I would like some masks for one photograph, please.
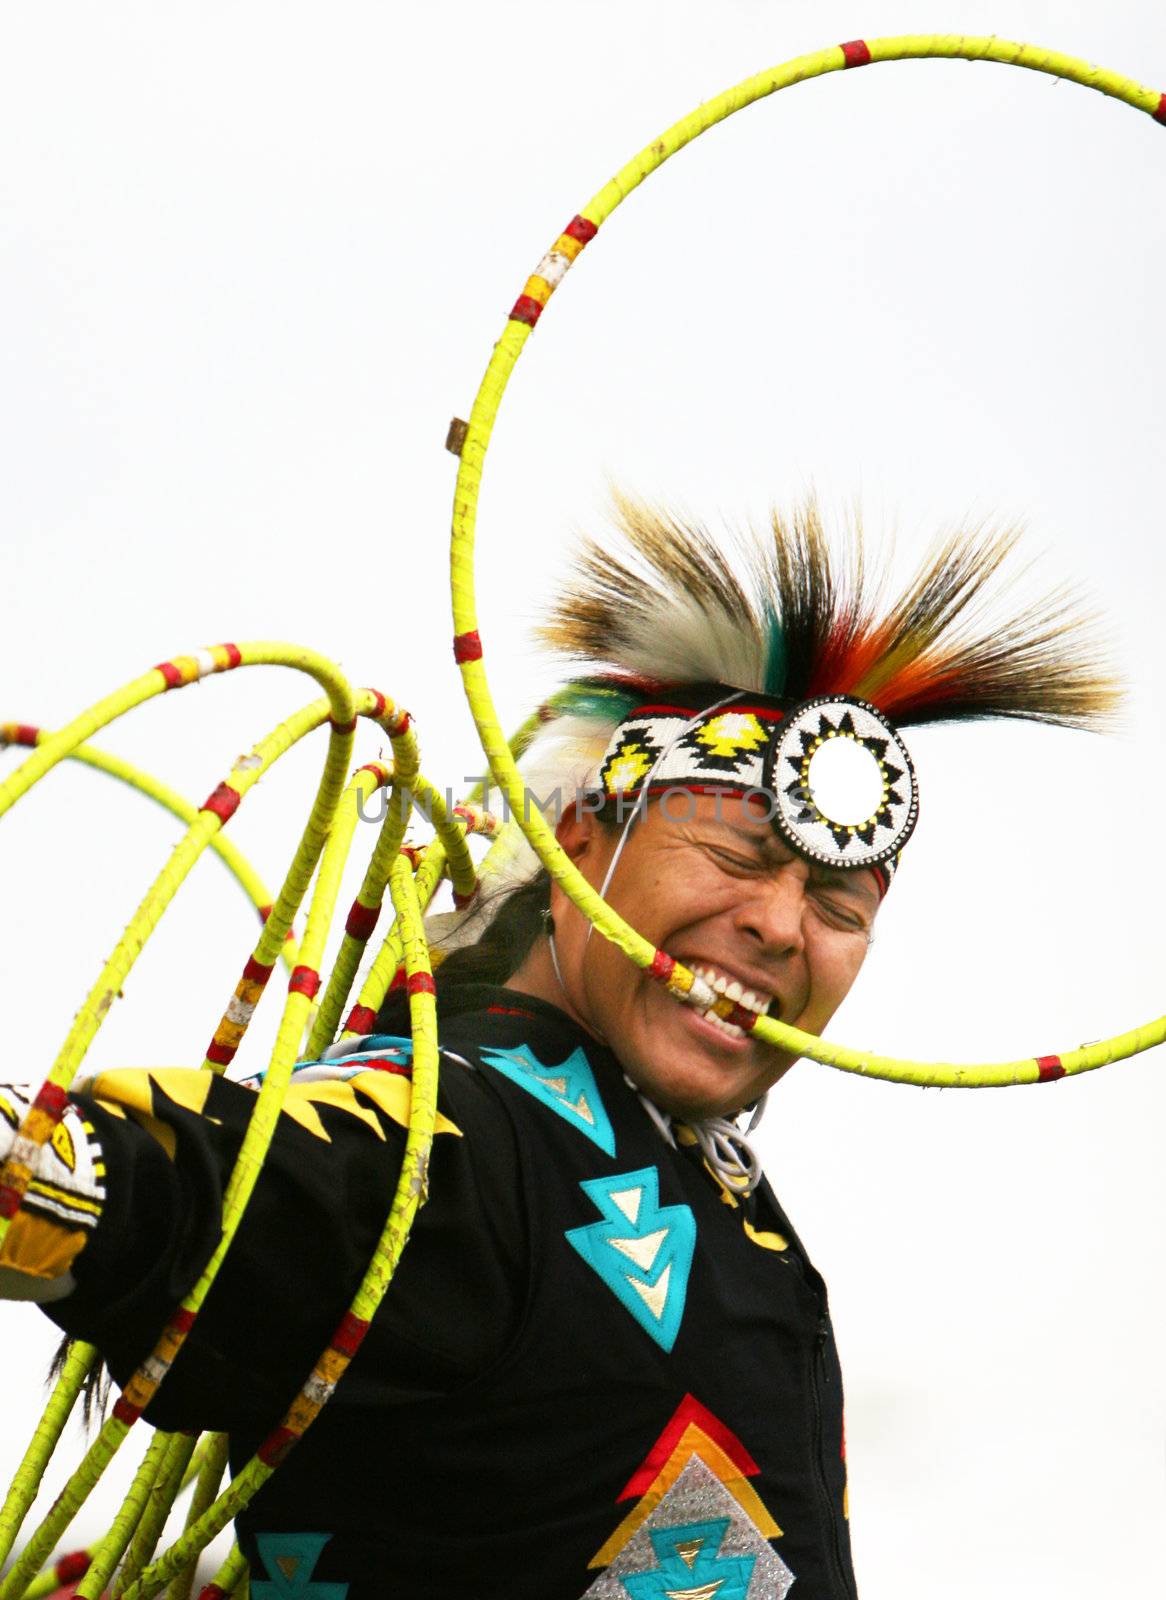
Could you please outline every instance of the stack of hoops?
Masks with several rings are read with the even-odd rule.
[[[277,1036],[225,1200],[221,1238],[202,1276],[171,1317],[51,1509],[0,1583],[0,1600],[31,1600],[80,1575],[79,1600],[146,1600],[166,1587],[173,1600],[191,1595],[199,1555],[287,1456],[332,1396],[386,1292],[423,1196],[436,1112],[438,1054],[433,974],[421,916],[445,876],[452,882],[456,903],[466,904],[492,874],[504,845],[498,821],[471,798],[451,810],[421,772],[412,719],[377,690],[353,690],[337,667],[307,648],[265,642],[223,645],[162,663],[105,698],[54,734],[17,723],[0,724],[0,745],[31,747],[31,754],[0,786],[0,817],[64,758],[80,760],[141,791],[186,822],[186,833],[143,899],[82,1006],[0,1172],[0,1243],[20,1208],[38,1147],[51,1137],[82,1059],[138,955],[202,852],[215,849],[260,913],[262,930],[209,1042],[202,1067],[220,1073],[229,1068],[278,963],[290,974]],[[153,1432],[113,1525],[93,1549],[47,1564],[91,1490],[156,1393],[198,1316],[256,1185],[296,1059],[318,1055],[340,1038],[368,1033],[385,994],[394,986],[407,992],[413,1038],[413,1093],[403,1166],[381,1236],[359,1288],[286,1414],[224,1490],[226,1438]],[[672,154],[727,116],[781,89],[833,72],[909,58],[950,58],[1022,66],[1098,90],[1166,124],[1166,95],[1062,54],[992,38],[924,35],[849,43],[807,55],[748,79],[685,117],[633,158],[566,226],[518,295],[466,423],[455,422],[447,445],[460,457],[454,505],[451,568],[456,661],[493,777],[545,867],[597,929],[680,998],[691,997],[695,975],[625,923],[572,867],[537,808],[526,808],[517,761],[554,700],[508,741],[499,726],[485,671],[473,586],[473,546],[479,485],[494,420],[517,359],[566,272],[621,201]],[[291,667],[311,676],[324,692],[258,743],[197,808],[158,780],[86,742],[140,704],[205,677],[260,665]],[[758,1015],[749,1025],[766,1042],[845,1070],[916,1085],[978,1087],[1054,1080],[1132,1055],[1166,1040],[1166,1016],[1082,1049],[989,1064],[903,1061],[827,1042]],[[326,724],[330,732],[322,776],[287,877],[274,897],[222,830],[256,781],[299,740]],[[74,1343],[0,1512],[0,1564],[8,1559],[97,1352]],[[388,795],[384,818],[327,982],[320,967],[360,809],[379,790]],[[359,719],[374,722],[391,740],[392,760],[350,768]],[[223,1600],[245,1584],[245,1564],[236,1546],[200,1598]],[[187,1485],[194,1488],[182,1535],[158,1557],[155,1551],[174,1500]],[[388,894],[394,915],[354,1003],[350,993]],[[415,807],[432,821],[435,837],[420,851],[403,843]],[[496,842],[476,869],[466,841],[472,833]],[[314,877],[303,938],[297,945],[291,929]]]

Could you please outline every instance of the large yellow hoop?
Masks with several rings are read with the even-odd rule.
[[[990,37],[914,35],[836,45],[757,74],[696,109],[635,155],[573,218],[524,285],[486,370],[462,437],[452,519],[451,582],[455,653],[471,712],[493,775],[536,853],[556,882],[603,935],[682,1000],[692,987],[694,974],[653,946],[603,900],[563,853],[538,808],[525,805],[522,781],[497,717],[484,668],[474,592],[473,551],[479,486],[494,422],[511,373],[546,304],[578,254],[627,195],[676,152],[726,117],[777,91],[829,73],[887,61],[928,58],[988,61],[1027,68],[1081,84],[1127,103],[1166,125],[1166,94],[1058,52]],[[924,1086],[979,1087],[1046,1081],[1089,1070],[1150,1048],[1166,1039],[1166,1015],[1144,1025],[1083,1048],[995,1063],[966,1064],[902,1060],[831,1043],[769,1018],[757,1018],[752,1030],[767,1043],[851,1072]]]

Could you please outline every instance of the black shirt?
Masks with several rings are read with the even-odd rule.
[[[430,1193],[369,1335],[325,1410],[238,1522],[256,1600],[300,1592],[310,1600],[647,1600],[716,1594],[718,1600],[779,1600],[796,1580],[796,1600],[839,1600],[855,1594],[845,1510],[841,1382],[823,1285],[766,1184],[746,1200],[729,1194],[690,1144],[668,1145],[611,1056],[554,1007],[508,990],[465,985],[440,996],[441,1115],[430,1168]],[[382,1226],[403,1151],[410,1042],[378,1035],[357,1045],[362,1057],[297,1070],[275,1141],[238,1235],[193,1332],[146,1417],[162,1427],[228,1428],[236,1468],[252,1453],[294,1397],[359,1282]],[[106,1152],[108,1197],[102,1220],[76,1264],[76,1292],[48,1309],[65,1329],[95,1342],[123,1382],[217,1242],[219,1202],[255,1096],[250,1087],[200,1073],[104,1073],[87,1103]]]

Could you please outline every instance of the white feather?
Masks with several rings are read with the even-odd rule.
[[[627,670],[667,681],[728,683],[759,692],[764,684],[766,646],[755,615],[731,616],[721,607],[707,608],[693,597],[672,592],[648,597],[621,622],[620,664]]]
[[[570,714],[551,721],[536,733],[518,765],[533,810],[537,803],[553,827],[560,814],[575,803],[575,796],[593,786],[606,748],[619,722],[614,719],[603,721]],[[500,895],[532,879],[540,868],[540,861],[515,820],[508,820],[478,869],[483,890],[466,909],[433,914],[425,919],[427,937],[448,952],[477,940],[492,915],[492,906]],[[484,798],[485,808],[503,813],[502,796],[494,788]]]

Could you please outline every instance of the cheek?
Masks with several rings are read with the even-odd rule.
[[[863,964],[867,948],[865,937],[841,942],[825,940],[806,946],[809,960],[810,996],[807,1012],[824,1025],[845,999]]]
[[[657,987],[619,948],[596,932],[592,937],[585,964],[587,994],[589,1006],[603,1033],[607,1035],[624,1031],[633,1023],[637,1006],[641,1005],[648,991]],[[652,937],[651,928],[643,928],[646,937]]]
[[[701,857],[690,854],[682,863],[677,862],[671,872],[662,872],[644,885],[644,892],[633,901],[629,920],[641,918],[644,933],[651,935],[649,923],[653,924],[658,934],[653,940],[658,944],[735,912],[748,893],[747,887],[727,876]]]
[[[633,884],[627,884],[620,895],[611,897],[616,908],[634,929],[658,947],[666,948],[677,933],[709,918],[721,909],[716,895],[720,886],[689,866],[681,872],[662,863],[658,870],[646,873]]]

